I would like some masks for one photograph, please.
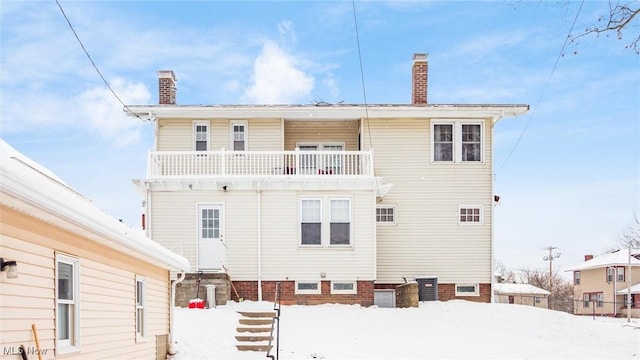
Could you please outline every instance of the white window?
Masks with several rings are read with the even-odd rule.
[[[534,301],[535,303],[539,303],[541,302],[541,298],[539,297],[534,297]]]
[[[613,281],[615,274],[615,268],[611,267],[608,267],[607,270],[607,282],[611,283]]]
[[[231,123],[231,149],[235,151],[244,151],[248,150],[247,141],[248,137],[247,135],[248,127],[246,121],[235,121]]]
[[[296,285],[295,292],[297,294],[321,294],[321,288],[319,280],[315,282],[311,281],[296,281]]]
[[[209,144],[209,122],[205,121],[194,121],[193,125],[194,135],[194,151],[208,151],[210,147]]]
[[[603,294],[604,293],[600,292],[596,294],[597,303],[597,307],[603,307]]]
[[[583,293],[583,306],[584,308],[588,308],[589,307],[590,299],[590,295],[589,293],[585,293],[584,295]]]
[[[484,161],[483,156],[484,147],[483,146],[483,122],[475,120],[438,120],[432,122],[432,144],[431,149],[433,162],[464,163],[471,162],[480,163]]]
[[[68,352],[79,351],[80,342],[79,331],[79,263],[78,259],[60,254],[56,254],[56,315],[57,319],[56,332],[56,349],[58,353],[64,353]]]
[[[342,143],[323,143],[319,144],[303,143],[299,143],[295,145],[301,153],[298,158],[299,168],[299,173],[307,175],[320,174],[343,174],[343,170],[344,156],[343,152],[345,145]],[[331,153],[314,153],[317,151],[322,151],[329,152]]]
[[[321,199],[315,199],[307,198],[300,200],[300,211],[301,233],[301,245],[322,245],[322,212]]]
[[[459,224],[483,224],[482,205],[460,205],[458,211],[458,216]]]
[[[136,289],[135,293],[136,299],[136,336],[137,340],[141,340],[144,338],[146,331],[146,283],[145,279],[140,277],[136,276]]]
[[[580,285],[580,278],[581,276],[580,271],[574,271],[574,285]]]
[[[456,284],[455,287],[455,296],[479,296],[479,285],[477,284]]]
[[[395,205],[382,205],[376,207],[376,223],[380,224],[384,224],[395,225],[396,223],[396,218]]]
[[[357,282],[355,281],[346,282],[344,281],[332,281],[331,284],[331,294],[357,294]]]
[[[330,199],[330,245],[350,245],[351,241],[351,214],[350,199]]]
[[[351,216],[351,198],[337,198],[323,197],[321,198],[300,198],[300,245],[305,246],[350,246],[352,237]]]
[[[617,281],[620,282],[624,282],[625,280],[625,268],[623,267],[618,267],[617,270]]]

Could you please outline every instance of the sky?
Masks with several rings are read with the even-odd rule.
[[[623,318],[576,316],[562,312],[522,305],[468,302],[460,300],[442,302],[421,302],[417,308],[383,308],[330,304],[314,306],[281,306],[279,359],[312,359],[323,360],[346,359],[549,359],[636,359],[640,350],[640,336],[638,318],[629,323]],[[235,337],[237,328],[241,317],[237,311],[267,311],[272,309],[273,303],[245,301],[241,303],[229,302],[225,305],[210,309],[175,308],[174,336],[176,353],[174,360],[203,360],[212,358],[235,359],[255,359],[263,357],[264,352],[237,351]]]
[[[429,102],[433,104],[529,104],[532,110],[524,116],[499,120],[494,130],[495,193],[502,198],[495,212],[495,257],[509,270],[548,268],[546,247],[555,246],[553,268],[560,271],[581,262],[585,254],[599,255],[619,245],[619,238],[640,210],[640,56],[625,47],[640,31],[636,20],[620,40],[614,34],[584,37],[565,45],[568,34],[577,34],[609,12],[607,1],[341,1],[193,1],[58,1],[97,68],[118,97],[111,92],[89,60],[55,1],[3,1],[0,7],[0,136],[17,150],[46,167],[109,214],[139,229],[143,199],[130,180],[145,177],[147,152],[153,147],[153,125],[125,115],[121,101],[131,105],[157,104],[157,70],[174,70],[177,77],[177,104],[310,104],[318,101],[358,103],[379,104],[406,104],[411,102],[411,65],[413,53],[429,53]]]

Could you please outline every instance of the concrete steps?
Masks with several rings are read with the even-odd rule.
[[[237,342],[236,346],[239,351],[252,351],[267,352],[274,346],[268,344],[274,340],[271,331],[276,314],[275,312],[267,311],[261,311],[251,312],[243,311],[238,313],[243,317],[239,319],[240,326],[236,329],[238,334],[235,337]]]

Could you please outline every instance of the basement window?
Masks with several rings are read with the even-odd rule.
[[[296,282],[295,294],[321,294],[321,291],[320,282],[314,282],[302,281],[300,282]]]
[[[357,282],[353,281],[349,282],[339,281],[341,282],[336,282],[332,281],[331,284],[331,294],[357,294]]]
[[[455,296],[479,296],[479,285],[477,284],[456,284],[455,287]]]

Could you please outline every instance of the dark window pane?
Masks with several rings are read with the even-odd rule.
[[[330,223],[330,245],[350,245],[350,223]]]
[[[207,149],[207,142],[205,141],[196,141],[196,151],[206,151]]]
[[[452,161],[453,159],[453,150],[452,152],[453,146],[451,143],[438,143],[434,144],[434,160],[437,161]]]
[[[321,223],[301,223],[301,236],[302,234],[301,243],[303,245],[321,245]]]
[[[73,300],[73,266],[70,264],[58,262],[58,299]]]
[[[318,290],[318,284],[316,283],[298,283],[298,290]]]

